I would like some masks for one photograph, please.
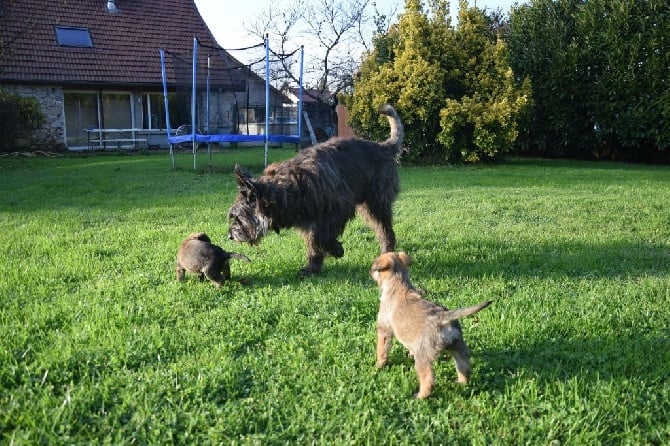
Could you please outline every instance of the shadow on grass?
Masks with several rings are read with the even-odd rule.
[[[580,170],[614,171],[623,170],[633,172],[647,172],[657,170],[663,171],[667,170],[667,166],[663,165],[617,162],[588,161],[584,161],[543,158],[511,157],[505,159],[502,164],[512,166],[542,168]]]
[[[264,168],[263,149],[246,148],[213,155],[213,161],[209,164],[206,154],[198,154],[197,169],[193,168],[193,155],[178,154],[176,167],[172,170],[169,155],[99,155],[40,160],[13,160],[2,168],[6,176],[0,180],[0,186],[8,193],[0,198],[0,208],[7,211],[39,211],[45,209],[74,209],[112,211],[148,206],[153,207],[173,206],[179,203],[196,203],[214,196],[221,200],[222,214],[232,205],[237,189],[233,173],[235,164],[239,164],[254,174],[259,174]],[[285,149],[270,151],[269,161],[287,158],[295,152]]]
[[[544,383],[569,380],[577,377],[588,384],[595,384],[601,381],[624,381],[643,382],[648,385],[665,383],[670,377],[670,328],[657,328],[623,329],[618,334],[599,337],[566,337],[547,332],[536,336],[536,340],[514,348],[477,351],[474,356],[478,385],[475,387],[481,391],[505,392],[506,384],[522,375],[527,379],[538,379]]]
[[[348,258],[346,252],[344,257],[340,259],[329,257],[325,259],[321,273],[305,276],[300,274],[301,269],[306,265],[307,261],[304,247],[300,246],[300,256],[288,258],[281,262],[272,262],[272,269],[268,268],[266,256],[270,255],[270,251],[262,249],[262,241],[256,252],[250,249],[238,249],[249,256],[257,266],[249,273],[245,274],[243,278],[249,280],[251,286],[258,287],[268,286],[273,287],[293,284],[308,283],[337,287],[342,286],[342,281],[362,281],[374,286],[369,274],[370,266],[378,253],[372,250],[369,262],[363,263],[358,263]]]
[[[670,273],[670,248],[661,244],[620,241],[600,243],[561,242],[557,243],[517,244],[500,243],[492,241],[478,242],[474,241],[469,244],[445,248],[445,252],[441,252],[436,255],[434,246],[426,244],[407,244],[406,251],[414,257],[415,263],[412,268],[416,276],[456,275],[476,278],[481,277],[501,276],[509,278],[520,277],[549,278],[604,278],[638,276],[664,276]]]

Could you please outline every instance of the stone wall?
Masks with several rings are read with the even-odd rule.
[[[46,151],[62,151],[66,150],[65,137],[65,126],[64,105],[63,88],[56,86],[13,86],[3,85],[2,87],[15,94],[27,97],[33,97],[37,99],[42,106],[45,120],[41,128],[34,132],[31,138],[20,139],[17,143],[17,149],[45,150]]]

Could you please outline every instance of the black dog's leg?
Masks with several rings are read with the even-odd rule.
[[[316,231],[312,229],[308,231],[304,231],[303,235],[307,248],[308,264],[299,271],[299,275],[303,276],[307,276],[319,273],[321,271],[325,255],[324,254],[323,250],[316,237]]]
[[[395,251],[396,237],[392,227],[392,203],[385,203],[375,202],[373,203],[367,203],[363,205],[359,205],[357,209],[368,225],[375,231],[380,247],[380,252],[382,253]]]
[[[344,231],[346,221],[333,221],[326,225],[318,227],[316,236],[318,239],[318,243],[322,246],[324,251],[336,258],[341,258],[344,254],[344,250],[342,244],[337,239]]]
[[[323,242],[324,250],[335,258],[340,258],[344,256],[344,249],[341,243],[338,239],[343,233],[347,222],[355,216],[354,208],[347,212],[342,211],[340,216],[345,216],[345,218],[335,219],[318,228],[320,233],[320,238]]]

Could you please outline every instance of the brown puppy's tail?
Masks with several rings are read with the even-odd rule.
[[[402,150],[402,146],[404,138],[404,130],[403,125],[395,109],[390,104],[384,104],[379,110],[380,114],[387,116],[390,126],[390,136],[383,144],[395,148],[394,157],[400,154]]]
[[[470,316],[476,313],[490,305],[493,301],[485,301],[473,306],[448,311],[444,318],[444,320],[452,321],[455,320]]]
[[[230,252],[226,252],[227,259],[234,258],[246,261],[247,262],[251,262],[251,261],[246,255],[238,253]]]

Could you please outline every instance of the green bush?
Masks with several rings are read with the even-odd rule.
[[[447,99],[445,106],[440,112],[440,132],[437,137],[447,151],[446,159],[467,162],[476,162],[492,160],[511,151],[519,133],[518,127],[528,113],[531,102],[530,82],[526,79],[520,87],[516,86],[513,73],[507,62],[507,46],[502,40],[492,43],[484,38],[483,42],[471,51],[465,52],[466,60],[475,61],[466,69],[466,94],[459,99]],[[477,41],[477,35],[482,36],[485,30],[481,15],[466,10],[461,13],[461,26],[460,31],[464,38],[468,38],[467,33],[471,33],[470,40]],[[479,19],[480,23],[473,23],[474,19]]]
[[[670,142],[670,96],[667,79],[670,57],[667,48],[667,38],[670,27],[670,4],[665,1],[611,0],[534,0],[512,8],[508,43],[511,66],[518,77],[531,79],[534,108],[528,131],[519,138],[521,150],[530,155],[648,161],[666,158]]]
[[[412,149],[404,156],[411,161],[438,163],[482,162],[498,158],[511,149],[519,133],[519,129],[531,106],[530,85],[525,79],[516,80],[509,66],[507,45],[492,31],[491,18],[478,8],[471,8],[465,0],[459,3],[459,20],[457,28],[450,25],[449,2],[442,0],[428,2],[408,1],[398,23],[385,34],[381,33],[375,39],[375,47],[362,62],[361,69],[355,82],[353,96],[343,99],[351,114],[349,124],[361,135],[375,139],[382,139],[387,131],[387,125],[374,110],[385,101],[393,104],[401,116],[405,127],[405,144]]]
[[[14,148],[18,139],[29,136],[43,124],[44,118],[39,102],[35,98],[21,96],[0,88],[0,151],[7,151]]]

